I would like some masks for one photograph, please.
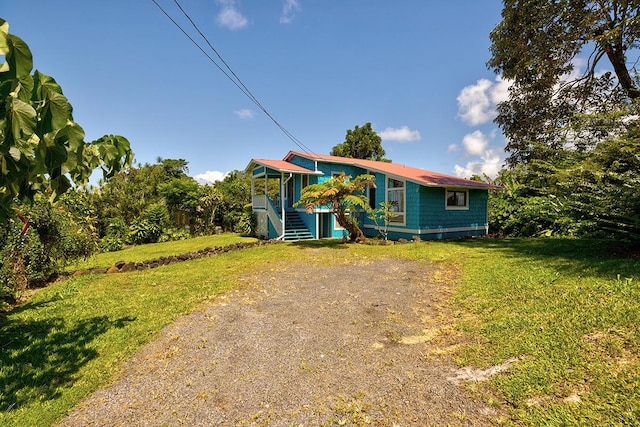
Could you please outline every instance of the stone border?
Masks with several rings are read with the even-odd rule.
[[[192,252],[157,258],[140,262],[133,262],[119,261],[109,268],[99,268],[88,270],[79,270],[73,273],[73,276],[79,276],[87,274],[108,274],[151,269],[166,265],[203,258],[229,252],[277,243],[281,243],[281,241],[275,240],[260,240],[255,242],[237,243],[222,247],[209,247]]]

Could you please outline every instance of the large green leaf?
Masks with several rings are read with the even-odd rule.
[[[0,80],[19,77],[30,73],[33,67],[32,54],[27,44],[23,40],[16,36],[9,34],[4,39],[7,46],[5,57],[6,65],[8,65],[8,71],[5,65],[0,74]]]
[[[62,165],[62,174],[71,174],[74,182],[83,181],[85,174],[87,179],[91,172],[87,170],[87,166],[83,160],[85,144],[84,139],[85,134],[83,128],[74,122],[68,122],[66,126],[58,132],[58,137],[66,139],[67,153],[67,157],[65,161]],[[90,164],[90,170],[93,170],[97,165]]]
[[[51,171],[60,168],[67,158],[67,150],[68,138],[64,130],[49,133],[44,135],[45,146],[46,148],[44,155],[44,162],[45,170],[50,172]]]
[[[35,131],[36,121],[36,112],[31,105],[16,98],[12,98],[7,102],[8,106],[8,116],[10,117],[11,127],[11,133],[15,141],[28,141]]]
[[[67,99],[62,93],[62,89],[53,78],[36,70],[33,77],[34,83],[31,101],[38,106],[39,126],[38,133],[41,134],[51,132],[56,129],[63,128],[72,118],[72,109],[71,105]]]
[[[124,137],[117,135],[106,135],[93,142],[90,145],[97,147],[101,156],[103,173],[105,179],[111,178],[121,170],[131,165],[133,158],[133,154],[131,150],[129,141]]]
[[[9,49],[7,38],[8,36],[8,28],[9,26],[7,22],[0,17],[0,55],[5,55],[8,53]],[[8,71],[9,67],[6,61],[0,64],[0,73]]]

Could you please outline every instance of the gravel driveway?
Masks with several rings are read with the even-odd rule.
[[[382,260],[337,260],[333,266],[277,264],[244,278],[242,287],[182,318],[162,331],[154,342],[144,347],[128,362],[112,385],[93,394],[73,413],[61,422],[62,426],[373,426],[488,425],[496,415],[492,410],[471,399],[461,386],[450,380],[457,368],[446,349],[452,342],[448,318],[446,285],[437,280],[437,267],[428,263],[386,258]]]

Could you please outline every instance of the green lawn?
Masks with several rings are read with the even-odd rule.
[[[12,312],[0,325],[0,426],[49,426],[65,415],[85,396],[109,383],[121,364],[168,323],[237,285],[240,275],[280,259],[330,263],[337,250],[340,257],[376,258],[385,256],[434,261],[459,276],[456,294],[452,302],[457,321],[456,327],[466,335],[468,343],[456,356],[461,364],[485,368],[519,355],[524,359],[486,384],[468,385],[482,399],[509,409],[508,423],[519,425],[632,425],[640,418],[640,335],[638,324],[640,313],[640,262],[612,254],[616,243],[572,240],[487,240],[481,239],[386,246],[345,245],[330,241],[263,246],[144,271],[107,275],[91,275],[72,278],[37,292],[30,302]],[[113,254],[106,260],[89,261],[89,266],[107,266],[118,260],[141,260],[169,254],[164,250],[182,252],[223,244],[191,240],[178,250],[174,242],[150,248],[144,246]]]
[[[99,268],[107,268],[113,266],[117,261],[137,262],[141,262],[161,257],[176,255],[187,252],[195,251],[209,247],[216,247],[227,246],[234,243],[247,242],[255,242],[257,239],[249,237],[245,237],[232,233],[225,233],[218,235],[206,236],[189,239],[163,243],[159,243],[136,246],[116,252],[107,252],[97,254],[85,260],[72,264],[67,267],[67,271],[80,270],[89,270]]]
[[[511,368],[508,374],[499,376],[491,382],[491,390],[500,401],[508,404],[513,418],[527,425],[636,425],[640,418],[640,261],[629,257],[623,258],[613,255],[621,245],[614,243],[573,240],[503,240],[450,243],[451,255],[459,252],[458,261],[463,265],[463,277],[456,300],[465,311],[474,317],[460,325],[470,333],[480,337],[478,344],[467,347],[461,354],[459,360],[462,364],[484,367],[500,363],[512,357],[523,356],[522,360]]]

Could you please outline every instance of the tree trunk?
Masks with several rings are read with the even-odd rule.
[[[333,212],[339,225],[344,228],[349,232],[349,240],[352,242],[357,242],[366,240],[364,234],[357,224],[351,221],[349,217],[343,212]]]
[[[636,99],[640,98],[640,89],[635,84],[634,80],[630,75],[625,63],[625,56],[621,46],[608,44],[608,45],[603,46],[609,60],[613,66],[616,75],[622,87],[631,99]]]

